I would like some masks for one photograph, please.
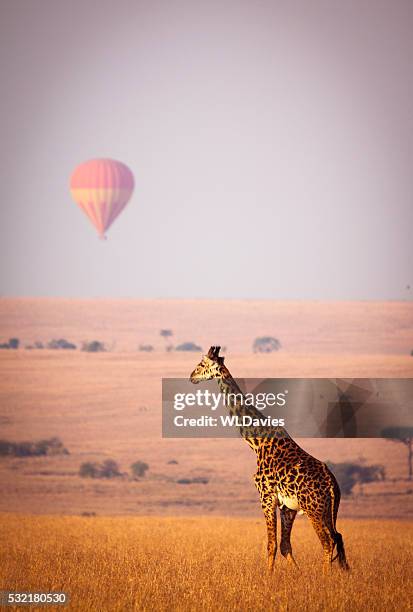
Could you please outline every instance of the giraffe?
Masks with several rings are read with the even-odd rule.
[[[289,435],[285,429],[281,427],[271,430],[271,434],[266,435],[264,430],[239,427],[241,435],[256,454],[257,462],[257,470],[253,477],[259,496],[267,527],[267,553],[269,570],[273,571],[277,548],[277,507],[280,513],[281,525],[280,553],[288,562],[297,567],[292,551],[290,538],[294,521],[298,513],[307,515],[321,543],[324,554],[323,570],[327,572],[336,558],[342,570],[349,570],[342,537],[336,529],[336,522],[340,499],[340,489],[335,478],[326,465],[302,449]],[[262,417],[261,413],[252,406],[247,406],[240,399],[243,393],[224,364],[224,357],[219,355],[220,346],[212,346],[191,374],[190,379],[193,384],[208,380],[216,379],[221,392],[227,396],[231,394],[228,407],[231,414],[241,416],[248,415],[258,418]],[[332,556],[336,548],[336,556]]]

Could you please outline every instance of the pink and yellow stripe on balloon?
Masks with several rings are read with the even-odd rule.
[[[70,189],[73,199],[86,214],[97,230],[102,239],[105,233],[128,203],[134,188],[134,178],[130,169],[124,163],[111,159],[94,159],[85,162],[76,167],[70,179]]]

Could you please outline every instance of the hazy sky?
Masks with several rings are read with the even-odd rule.
[[[0,231],[1,295],[157,297],[367,299],[413,299],[413,2],[409,0],[212,1],[138,0],[1,0],[0,31],[1,69],[1,165],[3,190]],[[136,186],[132,201],[111,228],[106,242],[100,241],[88,220],[72,201],[67,185],[72,169],[79,162],[95,157],[112,157],[128,164],[135,174]]]

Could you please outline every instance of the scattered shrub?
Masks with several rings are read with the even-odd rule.
[[[101,464],[100,469],[100,478],[112,478],[117,477],[122,475],[119,469],[118,463],[112,459],[107,459]]]
[[[0,345],[0,349],[13,349],[15,350],[19,348],[20,342],[18,338],[11,338],[7,341],[9,342],[1,343]]]
[[[196,477],[192,479],[192,482],[196,484],[208,484],[209,480],[208,478],[204,477],[200,476],[202,477]]]
[[[69,451],[64,446],[61,440],[57,437],[53,437],[53,438],[41,440],[35,443],[36,447],[39,451],[39,454],[44,455],[48,455],[69,454]]]
[[[204,477],[196,477],[192,478],[182,478],[177,480],[178,485],[179,484],[208,484],[209,480],[208,478]]]
[[[166,463],[171,465],[174,464],[178,464],[178,461],[174,459],[170,460]]]
[[[13,455],[14,443],[4,440],[0,440],[0,456]]]
[[[123,476],[119,469],[118,463],[112,459],[107,459],[100,464],[95,462],[85,462],[81,464],[79,471],[79,476],[83,477],[96,478],[113,478]]]
[[[107,349],[104,343],[96,340],[92,341],[84,341],[82,344],[81,350],[87,352],[103,352],[107,351]]]
[[[135,479],[144,477],[146,472],[149,468],[148,464],[142,461],[136,461],[129,467],[131,467],[132,475]]]
[[[39,456],[46,453],[43,453],[41,448],[37,448],[36,444],[34,442],[25,441],[14,444],[14,455],[18,457]]]
[[[139,351],[148,352],[152,352],[154,349],[153,345],[147,344],[141,344],[139,347]]]
[[[77,348],[76,345],[70,342],[63,338],[59,338],[61,339],[53,339],[47,344],[47,348],[51,350],[74,350]]]
[[[175,350],[178,351],[191,351],[202,352],[202,348],[196,344],[192,342],[184,342],[176,347]]]
[[[34,345],[28,345],[25,347],[27,350],[36,349],[44,349],[44,347],[43,343],[39,341],[36,341],[32,344]]]
[[[33,346],[34,346],[35,349],[44,349],[44,346],[42,342],[40,341],[35,341]]]
[[[87,462],[85,462],[81,464],[79,471],[79,476],[84,477],[94,478],[98,478],[99,476],[99,467],[97,463]]]
[[[277,351],[281,348],[281,344],[279,340],[273,337],[263,336],[265,337],[259,337],[254,340],[253,346],[253,350],[255,353],[260,352],[268,353],[272,352]]]
[[[11,442],[6,440],[0,440],[0,456],[4,456],[8,455],[18,457],[41,456],[63,454],[69,454],[69,452],[64,446],[61,440],[54,436],[53,438],[36,441]]]

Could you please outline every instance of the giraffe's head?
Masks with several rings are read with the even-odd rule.
[[[196,384],[204,380],[210,380],[214,378],[221,378],[224,368],[224,357],[219,356],[220,346],[211,346],[207,355],[205,355],[199,364],[195,368],[190,377],[192,383]]]

